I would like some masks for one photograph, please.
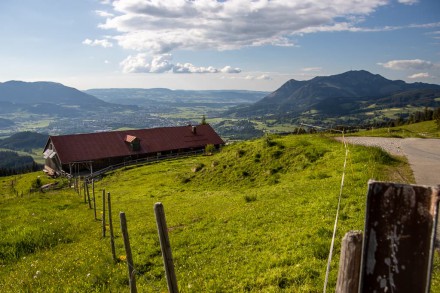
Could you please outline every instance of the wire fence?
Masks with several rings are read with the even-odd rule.
[[[103,175],[108,172],[121,168],[132,166],[140,165],[168,160],[188,157],[203,154],[205,150],[196,150],[194,151],[185,152],[179,153],[175,153],[163,155],[160,155],[152,157],[148,157],[140,159],[132,160],[117,164],[106,167],[90,174],[84,177],[88,182],[97,177]]]

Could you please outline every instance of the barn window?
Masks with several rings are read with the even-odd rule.
[[[129,144],[131,150],[134,151],[139,151],[140,149],[140,139],[135,136],[130,135],[126,135],[125,140],[125,142]]]

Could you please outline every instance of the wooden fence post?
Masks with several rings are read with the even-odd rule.
[[[361,264],[362,248],[362,231],[348,231],[342,239],[341,250],[339,265],[339,271],[338,275],[336,288],[335,293],[347,293],[358,292],[359,280],[360,268]]]
[[[92,188],[93,200],[93,204],[94,214],[95,220],[97,220],[96,205],[95,189],[94,183],[94,179],[92,179]]]
[[[130,292],[132,293],[136,293],[137,291],[135,275],[135,271],[133,261],[128,232],[125,213],[124,212],[120,212],[120,220],[121,230],[123,238],[125,250],[126,252],[126,258],[128,270],[129,280]]]
[[[437,221],[437,214],[440,191],[440,187],[432,187],[369,181],[366,210],[366,219],[364,233],[359,292],[429,292],[434,248],[435,232]]]
[[[87,203],[87,199],[86,195],[87,197],[86,190],[86,179],[84,179],[83,187],[84,199],[84,203]]]
[[[178,291],[177,279],[176,278],[170,244],[168,234],[167,226],[166,222],[164,209],[162,203],[159,202],[154,205],[154,209],[155,213],[157,226],[159,237],[162,254],[163,258],[167,282],[168,290],[171,293],[177,293]]]
[[[110,241],[112,256],[114,262],[116,263],[117,261],[115,249],[114,235],[113,228],[112,220],[111,201],[111,197],[110,192],[108,192],[107,197],[108,208],[109,222],[110,237]]]
[[[86,190],[88,203],[89,207],[89,209],[92,209],[91,202],[91,200],[89,190],[87,181],[85,181]]]
[[[105,211],[105,189],[103,189],[102,192],[102,219],[101,217],[102,223],[102,237],[104,238],[106,234],[106,230]]]

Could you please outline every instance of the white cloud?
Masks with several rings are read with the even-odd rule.
[[[219,70],[211,66],[207,67],[197,67],[190,63],[186,63],[182,64],[183,63],[176,63],[178,64],[174,65],[173,70],[174,73],[217,73],[220,71]]]
[[[85,39],[82,43],[83,44],[91,46],[101,46],[105,48],[108,48],[113,46],[113,44],[106,39],[99,40],[97,39],[93,40],[89,39]]]
[[[249,80],[272,80],[272,77],[266,74],[263,74],[259,75],[248,75],[244,77],[244,79]]]
[[[432,62],[419,59],[415,59],[411,60],[392,60],[385,63],[377,63],[377,64],[389,69],[396,70],[420,70],[432,68],[434,65]]]
[[[322,67],[304,67],[306,68],[302,68],[301,71],[308,72],[318,72],[322,70]]]
[[[419,0],[398,0],[399,3],[407,5],[411,5],[415,4],[419,2]]]
[[[112,17],[115,15],[106,11],[98,10],[95,11],[95,12],[98,16],[107,18]]]
[[[234,68],[230,66],[226,66],[220,70],[223,73],[240,73],[241,71],[241,69],[239,68]]]
[[[238,73],[242,70],[238,68],[234,68],[230,66],[226,66],[222,69],[218,69],[214,67],[210,66],[206,67],[202,67],[196,66],[190,63],[181,63],[173,64],[172,61],[173,58],[171,54],[166,54],[155,56],[150,60],[147,53],[141,53],[134,56],[129,56],[121,62],[122,69],[124,73],[163,73],[165,72],[182,73]]]
[[[408,76],[409,79],[422,79],[431,78],[430,74],[425,72],[421,73],[418,73]]]
[[[243,0],[229,0],[225,1],[205,0],[180,1],[175,0],[117,0],[112,3],[115,16],[109,17],[100,27],[106,29],[116,30],[117,34],[115,38],[123,48],[149,52],[155,54],[161,54],[170,52],[176,49],[205,49],[228,50],[252,46],[274,45],[279,46],[295,46],[292,37],[299,34],[321,31],[340,31],[345,30],[354,31],[363,30],[356,27],[357,23],[380,7],[390,2],[386,0],[280,0],[276,1],[262,0],[247,1]]]
[[[120,63],[123,68],[123,73],[160,73],[167,72],[173,69],[173,64],[171,63],[172,57],[170,54],[167,54],[155,57],[150,61],[147,54],[142,53],[134,56],[129,56]]]
[[[257,76],[256,79],[259,80],[272,80],[272,78],[268,75],[262,74],[264,75]]]

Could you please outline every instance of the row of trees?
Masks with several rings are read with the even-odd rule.
[[[42,165],[38,164],[34,161],[32,157],[28,156],[19,156],[16,152],[10,151],[0,151],[0,176],[7,176],[25,173],[30,172],[37,171],[42,169]]]
[[[409,117],[407,121],[408,124],[416,123],[420,122],[427,121],[435,120],[436,124],[440,129],[440,107],[436,108],[432,110],[427,107],[425,107],[424,111],[419,111],[412,113]]]
[[[359,125],[343,125],[331,126],[328,128],[322,128],[322,130],[333,131],[343,131],[346,133],[359,131],[359,129],[367,129],[376,128],[393,127],[434,120],[436,124],[438,129],[440,130],[440,107],[433,109],[427,107],[422,111],[417,111],[410,114],[405,115],[401,115],[395,119],[386,119],[369,124]],[[294,129],[291,133],[297,134],[312,133],[316,132],[321,128],[309,127],[300,127]]]

